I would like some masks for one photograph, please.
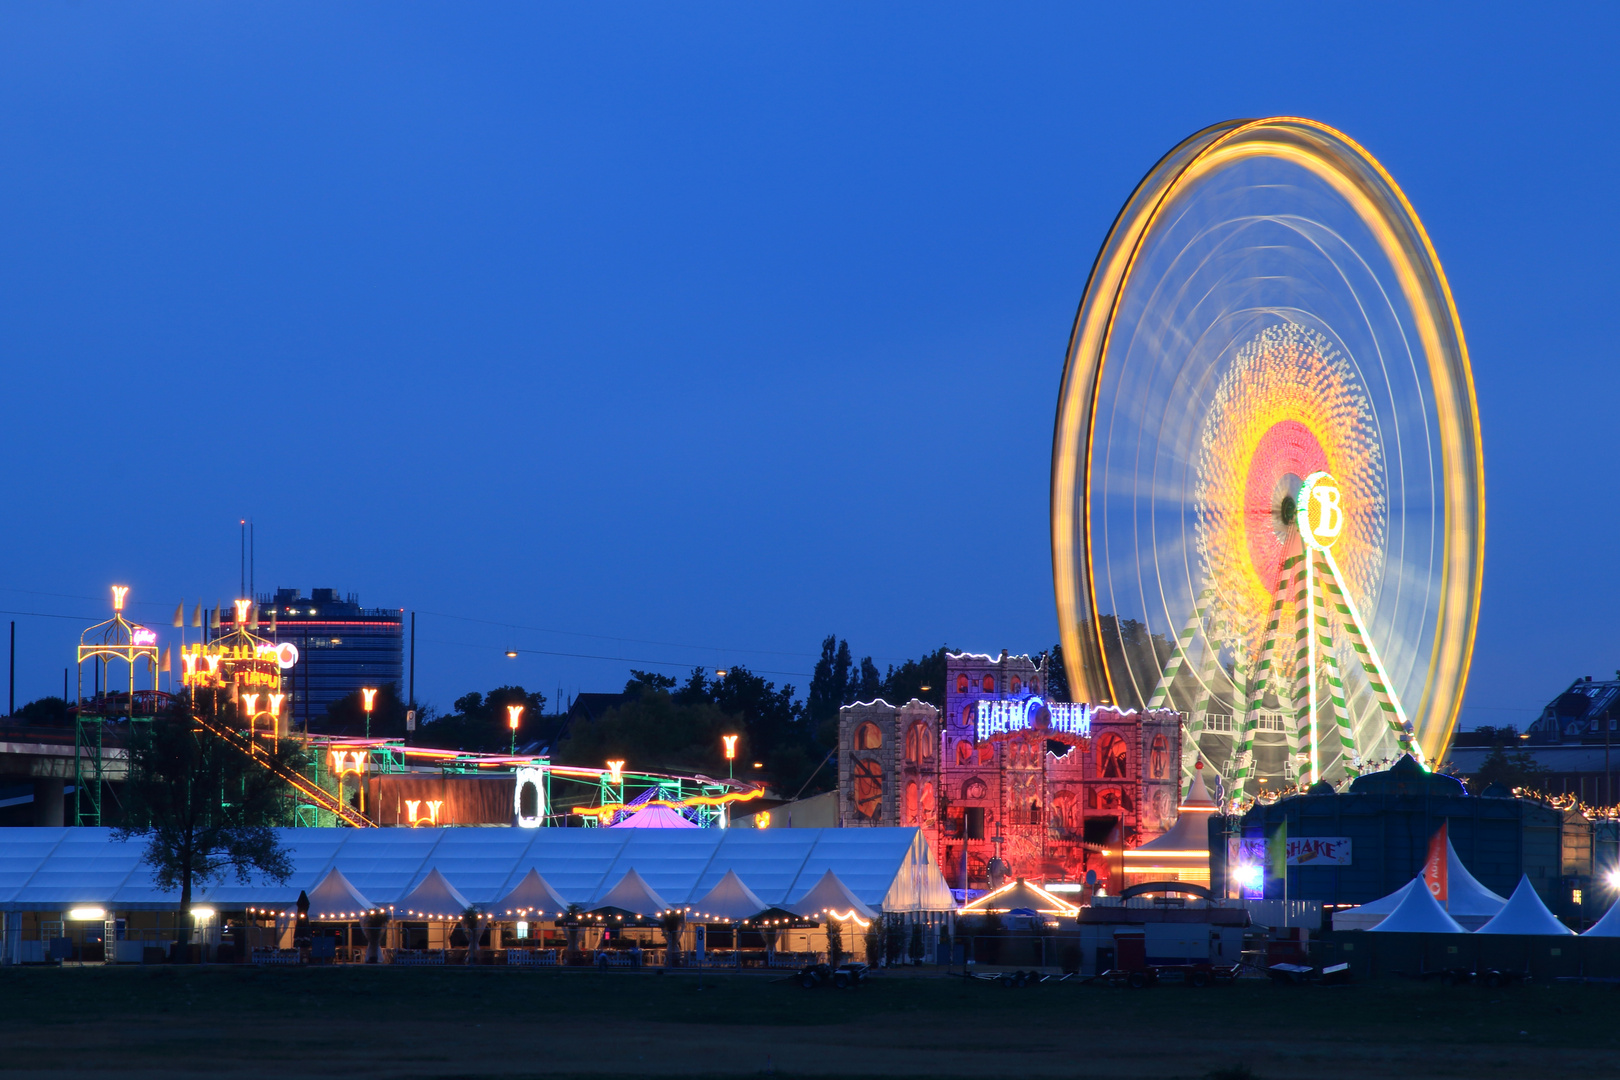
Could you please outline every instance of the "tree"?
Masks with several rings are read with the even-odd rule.
[[[531,692],[520,686],[502,686],[485,694],[474,691],[455,700],[453,714],[434,718],[418,727],[418,741],[421,745],[469,752],[504,753],[511,749],[512,737],[507,706],[520,704],[524,710],[519,719],[518,742],[524,743],[526,731],[532,736],[541,730],[547,697],[539,692]]]
[[[1047,696],[1050,701],[1067,702],[1072,701],[1069,682],[1061,642],[1053,646],[1048,656],[1048,673]]]
[[[1521,749],[1509,752],[1505,746],[1498,744],[1487,755],[1471,779],[1470,790],[1477,795],[1493,784],[1499,784],[1511,791],[1516,788],[1537,788],[1543,785],[1546,775],[1546,770],[1529,751]]]
[[[625,694],[636,694],[644,689],[656,691],[673,689],[676,685],[677,681],[674,677],[635,669],[631,669],[631,677],[627,682],[624,689]]]
[[[949,648],[942,645],[916,660],[908,660],[898,667],[890,665],[883,679],[881,696],[891,704],[900,705],[916,698],[943,710],[946,690],[946,658]]]
[[[839,708],[853,700],[851,676],[853,663],[848,643],[830,634],[822,643],[821,655],[814,668],[807,694],[806,708],[812,725],[818,730],[829,721],[836,722]]]
[[[37,726],[66,726],[70,720],[69,706],[62,697],[48,696],[28,703],[17,710],[12,720],[23,724]]]
[[[400,697],[398,685],[392,681],[378,686],[370,719],[370,735],[374,737],[403,738],[407,732],[406,714],[410,705]],[[356,690],[328,705],[324,722],[325,732],[335,734],[359,735],[366,731],[367,720],[362,691]],[[419,722],[423,722],[423,714],[432,710],[419,708]]]
[[[113,834],[118,840],[145,839],[143,863],[151,868],[154,883],[163,891],[180,890],[180,945],[189,944],[189,917],[194,891],[222,878],[230,870],[244,884],[254,871],[283,884],[294,869],[288,851],[281,845],[272,827],[288,823],[290,786],[237,747],[199,725],[189,703],[178,697],[173,709],[147,723],[133,724],[128,749],[128,776],[123,787],[124,818]],[[284,741],[264,748],[278,768],[290,771],[302,766],[302,753],[294,742]],[[232,707],[224,704],[220,711],[230,724]]]

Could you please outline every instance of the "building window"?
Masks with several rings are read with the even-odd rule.
[[[1010,693],[1015,695],[1021,692],[1022,686],[1022,680],[1015,675],[1010,677]]]
[[[967,740],[959,740],[956,745],[956,759],[958,765],[971,765],[973,761],[974,749],[972,743]]]
[[[986,798],[988,789],[986,783],[978,777],[972,777],[964,784],[962,796],[964,800],[977,800]]]
[[[1152,739],[1149,763],[1149,774],[1151,779],[1160,780],[1166,779],[1168,772],[1168,742],[1164,734],[1158,734]]]
[[[983,678],[981,683],[983,692],[987,693],[991,693],[995,692],[995,680],[994,676],[990,674],[986,674]]]
[[[979,746],[979,759],[982,764],[991,764],[994,760],[994,749],[991,743],[987,742]]]
[[[914,781],[907,783],[905,790],[905,823],[910,824],[916,824],[918,820],[919,805],[918,800],[918,786]]]
[[[963,725],[972,728],[976,728],[976,714],[977,710],[975,704],[970,703],[963,708],[961,720]]]
[[[1105,778],[1125,778],[1128,774],[1128,751],[1124,739],[1116,733],[1106,732],[1098,740],[1097,756],[1099,775]]]
[[[875,750],[882,747],[882,735],[877,725],[869,721],[863,723],[857,728],[855,733],[853,749],[858,751],[863,750]]]
[[[936,816],[935,797],[934,789],[931,783],[924,783],[920,794],[919,815],[922,823],[931,823]]]
[[[964,835],[967,840],[983,840],[985,836],[985,807],[967,807],[964,814]]]
[[[905,761],[919,763],[932,757],[932,746],[928,727],[924,722],[916,721],[908,727],[905,739]]]
[[[856,759],[853,764],[853,798],[855,812],[864,818],[873,819],[877,816],[881,808],[883,789],[882,769],[876,761],[869,759]]]
[[[968,675],[964,673],[960,673],[957,679],[957,694],[965,694],[969,692],[970,682]]]

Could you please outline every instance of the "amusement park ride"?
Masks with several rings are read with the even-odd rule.
[[[1408,200],[1382,166],[1344,134],[1314,121],[1287,117],[1217,124],[1180,143],[1151,170],[1126,202],[1097,257],[1071,338],[1057,415],[1050,493],[1054,578],[1064,654],[1074,700],[1176,710],[1184,716],[1181,771],[1184,792],[1201,757],[1232,805],[1289,785],[1339,784],[1406,753],[1425,763],[1441,759],[1455,725],[1472,653],[1483,561],[1483,463],[1473,385],[1462,330],[1438,256]]]
[[[157,632],[124,619],[128,587],[113,586],[113,618],[84,631],[78,650],[79,689],[75,720],[75,825],[101,825],[105,773],[104,740],[110,725],[150,723],[181,694],[190,696],[198,725],[278,775],[292,789],[295,825],[370,827],[384,823],[418,826],[461,824],[512,824],[528,828],[569,824],[609,826],[653,805],[667,808],[695,827],[725,827],[731,803],[761,798],[764,788],[750,782],[671,774],[626,771],[624,761],[611,761],[602,769],[556,765],[543,755],[472,753],[409,745],[398,739],[325,736],[289,730],[282,672],[297,663],[297,647],[255,634],[261,628],[274,635],[274,614],[262,621],[252,601],[235,600],[236,618],[223,634],[218,610],[206,614],[210,636],[189,645],[184,642],[183,604],[174,619],[181,629],[179,686],[166,693],[157,687],[162,673],[171,671],[171,654],[158,648]],[[492,813],[485,799],[481,818],[457,819],[445,809],[461,780],[507,785]],[[419,799],[399,798],[392,814],[376,804],[383,784],[412,781]],[[268,750],[278,741],[289,739],[303,746],[304,768],[290,769]],[[115,693],[110,686],[115,662],[127,670],[128,691]],[[93,694],[84,694],[86,664],[94,666]],[[202,629],[206,615],[200,606],[190,622]]]

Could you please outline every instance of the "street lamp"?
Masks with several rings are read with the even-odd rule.
[[[736,755],[736,746],[739,736],[734,734],[722,736],[725,756],[728,762],[728,778],[734,777],[734,762]]]
[[[378,692],[376,688],[362,688],[363,706],[366,715],[365,728],[365,735],[369,739],[372,715],[375,697]]]
[[[518,655],[518,651],[514,649],[509,649],[505,651],[505,656],[509,658],[516,658]]]
[[[508,704],[507,709],[511,734],[511,753],[515,756],[515,739],[519,727],[520,717],[525,707],[520,704],[514,705]]]

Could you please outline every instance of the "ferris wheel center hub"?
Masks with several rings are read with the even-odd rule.
[[[1296,520],[1301,536],[1309,547],[1324,551],[1330,549],[1344,530],[1345,516],[1342,491],[1333,476],[1326,472],[1316,472],[1305,479],[1296,498]]]

